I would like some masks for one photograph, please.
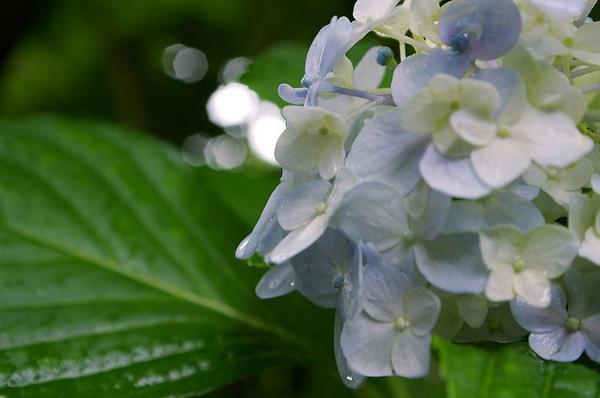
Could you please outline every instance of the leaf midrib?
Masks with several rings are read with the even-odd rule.
[[[297,336],[290,334],[288,330],[268,323],[262,319],[238,310],[226,304],[199,295],[145,273],[137,272],[114,261],[85,252],[37,234],[29,229],[8,224],[0,220],[0,229],[29,241],[57,251],[88,264],[116,274],[154,290],[168,295],[174,298],[214,312],[259,330],[265,331],[278,336],[287,341],[305,347],[310,347],[310,344]]]

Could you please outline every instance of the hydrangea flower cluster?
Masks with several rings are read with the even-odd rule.
[[[291,104],[282,111],[288,125],[276,146],[276,158],[284,169],[282,180],[271,196],[253,232],[238,246],[237,257],[244,259],[258,253],[272,266],[256,287],[261,298],[277,297],[296,290],[316,305],[336,310],[334,345],[338,369],[346,385],[356,388],[367,377],[397,375],[415,379],[429,373],[431,337],[434,333],[457,342],[491,341],[505,343],[528,337],[531,348],[543,359],[574,362],[584,354],[600,364],[600,221],[600,146],[593,141],[600,117],[589,105],[600,87],[600,23],[587,18],[595,0],[452,0],[440,5],[439,0],[357,0],[353,19],[335,18],[318,33],[308,52],[302,87],[280,85],[280,96]],[[344,54],[370,32],[399,41],[399,57],[388,47],[373,47],[356,66]],[[381,87],[386,70],[394,71],[391,87]]]

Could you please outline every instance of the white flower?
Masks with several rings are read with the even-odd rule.
[[[287,122],[287,128],[282,134],[276,146],[275,157],[284,169],[299,172],[309,172],[318,171],[323,179],[330,179],[336,175],[343,166],[345,157],[344,142],[348,133],[348,128],[344,120],[339,115],[321,108],[289,106],[283,109],[283,115]]]
[[[485,291],[487,297],[492,301],[499,302],[512,300],[515,296],[519,296],[530,305],[537,307],[545,307],[549,305],[551,296],[550,285],[550,280],[559,277],[568,270],[576,256],[579,246],[576,236],[564,227],[556,225],[545,225],[526,232],[521,231],[513,226],[501,226],[489,228],[480,233],[480,243],[483,260],[491,272]]]
[[[545,167],[532,164],[523,176],[524,181],[531,185],[539,187],[563,207],[568,208],[570,203],[574,196],[579,194],[582,188],[589,186],[593,172],[593,164],[589,159],[585,158],[565,168]]]
[[[586,195],[578,195],[573,198],[570,204],[569,219],[569,228],[578,236],[582,243],[579,249],[579,255],[587,259],[600,266],[600,196],[595,194],[590,197]]]

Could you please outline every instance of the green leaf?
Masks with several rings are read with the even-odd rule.
[[[176,150],[146,137],[105,125],[49,118],[37,118],[22,122],[0,122],[0,397],[157,397],[198,395],[267,367],[292,365],[309,361],[329,349],[330,327],[323,327],[322,318],[331,323],[330,316],[305,304],[297,295],[277,301],[259,301],[252,292],[261,272],[233,259],[235,245],[248,231],[275,180],[269,178],[253,190],[242,175],[227,175],[227,184],[238,188],[214,189],[221,174],[184,166]]]
[[[460,398],[465,397],[486,398],[597,398],[600,393],[600,375],[598,371],[579,364],[563,364],[544,361],[534,356],[529,350],[526,343],[518,343],[502,346],[479,347],[471,345],[459,345],[451,344],[441,339],[436,339],[434,344],[439,353],[441,375],[446,380],[447,398]]]
[[[270,101],[282,106],[287,104],[278,96],[278,88],[280,84],[286,83],[296,87],[300,87],[300,81],[304,74],[305,59],[308,49],[305,45],[293,43],[280,43],[273,46],[266,51],[255,58],[249,68],[248,72],[242,77],[241,82],[247,85],[259,94],[261,99]]]

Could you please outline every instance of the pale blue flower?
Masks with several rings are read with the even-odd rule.
[[[511,302],[511,309],[517,321],[526,329],[531,332],[529,339],[529,346],[542,358],[561,362],[571,362],[576,360],[585,352],[593,360],[600,363],[600,305],[597,299],[597,290],[600,283],[600,273],[582,275],[574,270],[565,276],[564,285],[565,291],[557,284],[553,285],[550,305],[546,308],[538,308],[530,306],[523,300],[518,298]]]

